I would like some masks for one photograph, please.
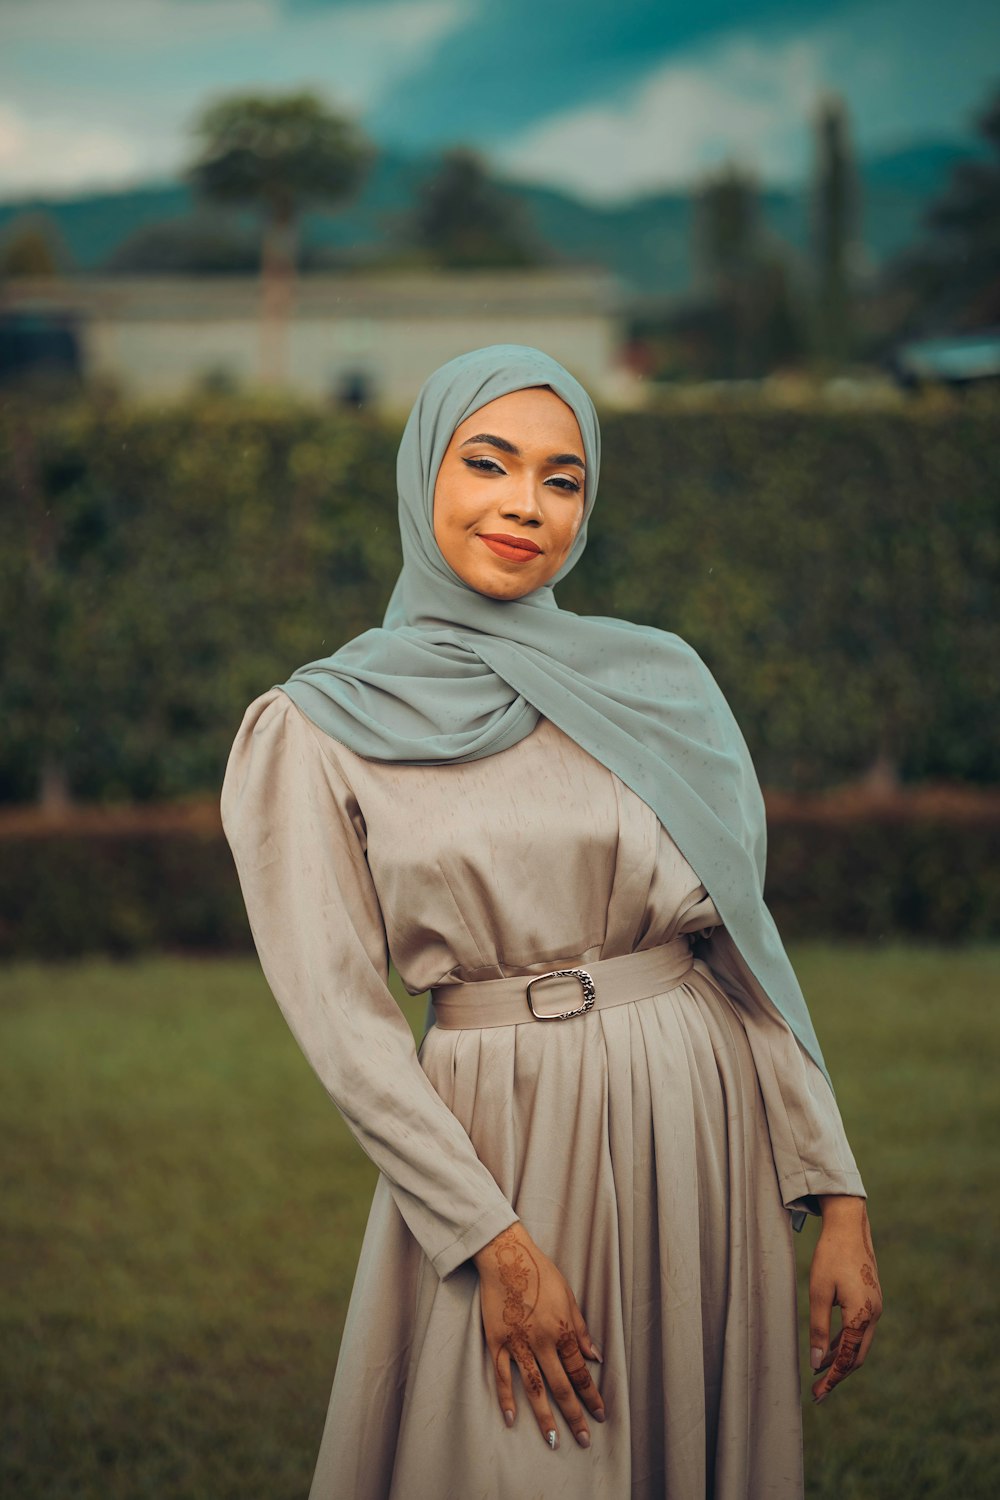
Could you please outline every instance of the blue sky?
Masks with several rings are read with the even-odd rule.
[[[726,159],[740,159],[768,182],[793,182],[807,169],[810,153],[809,120],[824,89],[847,97],[857,146],[868,155],[923,139],[967,137],[972,113],[1000,78],[1000,6],[989,0],[715,0],[676,4],[662,0],[0,0],[0,197],[125,187],[178,173],[190,149],[190,123],[206,101],[231,90],[312,87],[355,116],[377,142],[417,151],[465,141],[481,148],[503,172],[568,188],[600,203],[687,184],[701,171]]]

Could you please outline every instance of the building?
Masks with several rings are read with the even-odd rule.
[[[620,292],[613,278],[597,271],[507,271],[304,274],[295,281],[288,321],[262,317],[262,284],[258,275],[11,278],[0,288],[0,379],[18,379],[33,364],[31,349],[45,350],[51,364],[55,348],[85,378],[108,379],[128,395],[172,398],[197,385],[247,387],[274,382],[305,396],[395,411],[408,409],[428,372],[462,351],[499,341],[538,345],[566,365],[601,403],[632,404],[638,383],[620,358],[624,335]]]

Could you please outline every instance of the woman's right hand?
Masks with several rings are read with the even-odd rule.
[[[486,1341],[495,1370],[500,1408],[509,1427],[516,1413],[511,1374],[511,1361],[516,1362],[530,1403],[545,1442],[553,1449],[559,1444],[556,1425],[546,1392],[546,1384],[580,1446],[590,1446],[590,1433],[583,1406],[601,1423],[605,1420],[605,1406],[584,1359],[602,1360],[569,1284],[552,1261],[536,1245],[520,1221],[515,1221],[472,1257],[480,1276],[481,1310]]]

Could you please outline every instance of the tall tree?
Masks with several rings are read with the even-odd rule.
[[[930,333],[955,330],[973,331],[1000,322],[1000,86],[973,120],[986,149],[981,157],[957,162],[944,193],[931,205],[925,216],[926,239],[888,269],[886,282],[902,295],[901,331]]]
[[[536,245],[520,205],[491,179],[478,155],[466,148],[456,148],[443,154],[439,168],[421,190],[408,228],[413,241],[437,264],[452,268],[517,267],[535,265],[545,257]]]
[[[799,353],[800,343],[798,321],[784,255],[763,226],[756,180],[746,168],[730,162],[706,177],[696,192],[694,222],[695,305],[678,319],[678,331],[701,342],[705,374],[733,378],[757,376]]]
[[[186,175],[198,195],[222,203],[258,206],[263,216],[262,263],[262,375],[265,380],[280,382],[285,374],[287,327],[292,308],[300,214],[309,204],[333,204],[349,198],[359,185],[374,153],[370,145],[349,119],[328,108],[316,94],[308,91],[274,97],[238,93],[209,105],[195,124],[195,134],[201,146]]]
[[[858,182],[850,140],[846,107],[842,99],[832,94],[821,100],[815,123],[816,153],[813,192],[813,237],[815,272],[815,323],[817,351],[824,357],[837,363],[850,357],[854,343],[852,307],[852,272],[858,228],[859,196]]]
[[[717,292],[725,290],[747,272],[756,251],[760,227],[759,204],[755,179],[749,171],[735,163],[728,163],[706,177],[697,195],[695,225],[699,265],[710,286]]]

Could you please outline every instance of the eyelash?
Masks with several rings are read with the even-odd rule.
[[[504,474],[502,467],[489,458],[473,458],[463,457],[463,462],[470,467],[480,472],[497,473]],[[568,479],[564,476],[557,476],[561,482],[559,486],[569,492],[579,492],[581,487],[579,483]]]

